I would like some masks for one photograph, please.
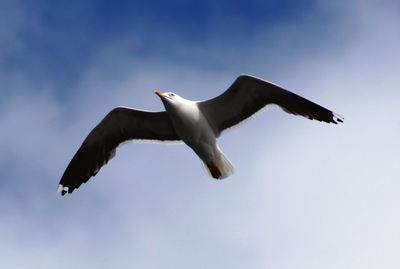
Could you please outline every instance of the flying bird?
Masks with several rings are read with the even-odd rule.
[[[225,92],[214,98],[204,101],[191,101],[183,98],[175,93],[169,92],[163,93],[159,91],[154,92],[160,97],[166,111],[153,112],[124,107],[117,107],[110,111],[105,117],[88,135],[68,165],[60,181],[57,191],[63,195],[71,193],[81,185],[97,174],[99,170],[115,156],[116,148],[123,142],[133,140],[182,141],[192,149],[204,163],[212,177],[216,179],[224,179],[233,173],[234,167],[218,146],[217,139],[223,131],[238,124],[266,106],[272,104],[278,106],[288,113],[305,117],[312,120],[316,120],[336,124],[344,121],[341,116],[319,105],[274,84],[249,75],[240,75]]]

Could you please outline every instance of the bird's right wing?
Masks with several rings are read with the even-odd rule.
[[[114,157],[117,146],[125,141],[136,139],[141,140],[176,141],[180,140],[173,127],[170,118],[166,112],[150,112],[121,107],[118,107],[109,112],[103,120],[91,131],[74,156],[65,171],[60,181],[58,189],[61,194],[70,193],[84,183],[88,181],[90,177],[95,176],[102,166],[104,166],[110,159]]]

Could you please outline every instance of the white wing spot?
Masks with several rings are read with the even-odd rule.
[[[333,114],[333,120],[335,120],[337,122],[343,122],[344,119],[345,118],[335,113],[331,113]]]
[[[60,193],[63,189],[63,185],[59,184],[61,185],[59,185],[58,184],[57,193]]]
[[[64,186],[61,184],[60,183],[57,189],[57,193],[61,193],[63,191],[68,192],[69,191],[69,187]]]

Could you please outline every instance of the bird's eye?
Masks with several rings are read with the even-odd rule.
[[[171,97],[176,96],[174,95],[176,94],[172,93],[167,94]]]

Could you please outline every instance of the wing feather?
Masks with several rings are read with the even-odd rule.
[[[145,140],[174,141],[180,140],[173,127],[170,118],[166,112],[150,112],[121,107],[117,107],[108,113],[105,117],[88,135],[76,153],[67,167],[60,181],[59,190],[63,195],[68,192],[70,193],[84,183],[97,174],[101,167],[108,163],[108,161],[114,157],[117,147],[123,142],[135,139]]]
[[[218,96],[209,100],[198,102],[199,107],[208,120],[217,136],[224,130],[237,124],[249,117],[264,107],[269,104],[273,104],[277,105],[287,112],[296,115],[304,116],[309,119],[313,119],[329,123],[334,123],[343,122],[343,118],[329,110],[296,94],[282,88],[272,83],[247,75],[240,75],[234,82],[225,92]]]

